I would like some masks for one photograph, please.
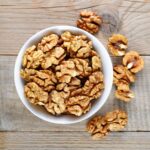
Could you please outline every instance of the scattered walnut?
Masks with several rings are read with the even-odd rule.
[[[128,70],[127,68],[122,65],[118,65],[114,66],[113,70],[114,68],[114,81],[115,85],[118,81],[118,80],[122,79],[125,80],[130,83],[133,82],[135,82],[135,75]]]
[[[92,43],[85,35],[77,35],[73,34],[68,31],[66,31],[60,35],[52,34],[45,36],[37,46],[33,46],[27,49],[24,55],[23,62],[23,67],[20,72],[21,77],[25,80],[25,94],[28,100],[32,103],[44,106],[47,111],[53,115],[70,114],[76,116],[80,116],[88,112],[91,108],[92,102],[90,101],[97,99],[101,94],[104,87],[102,69],[101,62],[100,58],[96,52],[93,48]],[[44,97],[45,99],[40,98]]]
[[[106,135],[108,134],[108,130],[107,123],[105,120],[105,118],[100,116],[97,116],[93,118],[88,122],[87,126],[87,130],[90,134],[91,133],[93,139],[96,140],[100,139]]]
[[[99,28],[102,22],[102,18],[96,14],[97,13],[90,11],[84,10],[80,12],[80,19],[77,20],[77,27],[78,27],[89,32],[93,34],[98,32],[99,30]]]
[[[42,50],[44,52],[51,51],[53,48],[54,47],[57,45],[59,39],[58,35],[54,34],[50,34],[50,35],[43,37],[43,38],[40,43],[39,43],[37,48],[40,50]]]
[[[30,82],[26,84],[24,89],[25,93],[25,95],[30,102],[36,105],[36,104],[41,105],[45,105],[48,101],[48,93],[46,92],[35,83],[34,82]]]
[[[108,43],[108,48],[113,55],[116,56],[121,56],[125,55],[125,52],[127,48],[128,41],[126,37],[120,34],[113,34],[115,35],[111,35],[113,36],[109,38]]]
[[[127,115],[124,111],[120,110],[114,110],[113,112],[109,112],[104,116],[97,116],[93,118],[88,122],[87,126],[87,130],[90,134],[91,133],[93,139],[96,140],[100,139],[106,135],[111,131],[119,131],[123,129],[127,123]]]
[[[30,68],[34,69],[40,66],[41,63],[43,59],[44,55],[42,51],[41,50],[37,50],[35,45],[34,45],[30,47],[25,51],[25,53],[23,57],[22,66],[25,68]]]
[[[135,97],[133,92],[130,90],[126,91],[124,90],[116,90],[115,94],[116,98],[126,102],[132,101],[130,100],[133,99]]]
[[[135,51],[131,51],[127,53],[126,54],[123,58],[123,63],[131,72],[136,73],[143,69],[144,65],[144,61],[142,57]]]
[[[123,129],[127,123],[127,115],[124,111],[120,110],[116,110],[112,112],[108,112],[105,116],[105,119],[108,125],[108,129],[111,131],[119,131]]]

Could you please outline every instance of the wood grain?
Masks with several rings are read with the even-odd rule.
[[[0,150],[38,150],[42,149],[47,150],[99,150],[103,149],[108,150],[150,150],[150,104],[149,100],[150,94],[150,82],[149,78],[150,74],[150,52],[149,48],[150,42],[150,0],[71,0],[18,0],[0,0]],[[31,36],[35,33],[44,28],[56,25],[70,25],[75,26],[79,13],[82,9],[87,9],[95,11],[103,17],[103,23],[100,32],[96,36],[106,47],[108,37],[113,33],[120,33],[125,35],[129,41],[129,50],[137,50],[140,54],[144,56],[145,62],[145,69],[137,75],[137,81],[132,87],[137,97],[130,103],[125,103],[115,99],[114,94],[114,87],[107,102],[97,114],[103,114],[116,108],[121,108],[128,112],[129,121],[127,127],[121,132],[115,132],[100,141],[93,141],[87,132],[85,132],[85,127],[86,121],[77,124],[69,125],[58,125],[45,122],[32,115],[23,105],[19,99],[16,92],[13,79],[14,79],[13,72],[16,56],[23,43]],[[119,63],[121,59],[113,57],[112,59],[114,63]]]
[[[1,132],[0,135],[0,149],[3,150],[38,150],[42,149],[47,150],[104,150],[102,149],[109,150],[149,150],[150,148],[150,133],[140,132],[117,132],[111,133],[106,137],[105,138],[98,141],[93,141],[90,136],[87,132]]]
[[[65,125],[60,128],[60,125],[51,124],[43,121],[39,119],[30,113],[23,105],[19,99],[16,92],[13,79],[13,74],[14,64],[16,57],[14,56],[0,56],[0,92],[0,118],[0,131],[84,131],[85,129],[85,124],[86,122],[87,121],[72,125]],[[129,122],[127,127],[124,131],[150,131],[150,115],[148,115],[150,111],[150,102],[149,104],[150,90],[149,88],[150,82],[149,78],[150,74],[150,59],[149,55],[144,57],[145,61],[145,69],[137,75],[137,82],[133,86],[132,88],[136,95],[136,99],[129,103],[125,103],[114,98],[114,94],[113,90],[107,102],[99,112],[101,114],[114,109],[117,108],[121,108],[127,111],[129,115]],[[120,61],[114,58],[113,57],[114,63]]]
[[[80,10],[85,9],[91,9],[101,14],[104,19],[101,31],[96,35],[104,44],[106,46],[108,36],[113,33],[116,32],[126,35],[129,40],[129,49],[133,49],[137,50],[140,54],[145,55],[150,55],[149,45],[150,41],[150,6],[150,1],[145,2],[144,0],[133,1],[129,0],[111,0],[113,1],[105,0],[89,0],[85,1],[75,0],[69,0],[49,1],[39,0],[29,1],[31,0],[24,1],[22,0],[18,2],[17,0],[9,1],[11,0],[0,0],[0,40],[0,54],[5,55],[16,55],[23,44],[28,38],[38,31],[42,29],[50,26],[59,25],[70,25],[74,26]]]

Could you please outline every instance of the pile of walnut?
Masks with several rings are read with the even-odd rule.
[[[93,34],[98,32],[100,27],[102,23],[102,18],[94,12],[86,10],[84,10],[80,12],[80,19],[77,20],[77,27],[82,28],[80,29],[86,30],[86,31],[91,33]]]
[[[94,140],[96,140],[100,139],[106,135],[111,131],[119,131],[123,129],[127,123],[128,119],[127,121],[127,115],[124,111],[120,110],[114,110],[113,112],[109,112],[104,116],[97,116],[93,118],[88,122],[87,126],[87,130],[91,135]]]
[[[22,78],[26,81],[24,89],[25,95],[29,101],[33,104],[42,106],[50,113],[54,115],[67,114],[71,114],[76,116],[80,116],[86,113],[90,110],[91,106],[93,100],[97,99],[101,94],[104,88],[103,77],[101,62],[100,58],[94,49],[93,50],[92,42],[88,40],[85,35],[74,35],[67,31],[58,36],[57,34],[51,34],[44,37],[42,39],[39,43],[28,48],[24,54],[22,64],[23,68],[20,73]]]
[[[142,57],[135,51],[130,51],[126,53],[128,41],[126,37],[120,34],[114,34],[113,36],[109,38],[108,47],[108,48],[113,55],[116,56],[123,56],[122,63],[124,65],[118,65],[114,66],[114,84],[116,85],[117,89],[115,92],[115,97],[123,101],[127,102],[131,101],[131,99],[135,97],[133,92],[131,91],[129,86],[130,84],[135,82],[135,74],[142,70],[144,66],[144,61]]]

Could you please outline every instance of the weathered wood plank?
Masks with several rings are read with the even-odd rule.
[[[109,150],[139,150],[149,150],[150,148],[150,133],[148,132],[115,132],[111,133],[106,137],[105,138],[98,141],[93,141],[90,136],[87,132],[1,132],[0,135],[0,149],[3,150],[27,150],[25,149],[32,150],[38,150],[42,149],[47,150],[95,150],[104,150],[102,149]]]
[[[111,1],[107,0],[106,1],[102,0],[98,0],[94,1],[93,0],[83,1],[78,0],[74,1],[70,0],[54,1],[43,0],[29,1],[30,0],[24,1],[22,0],[18,2],[17,0],[10,1],[0,0],[0,46],[0,54],[11,54],[16,55],[22,45],[31,35],[40,30],[47,27],[55,25],[71,25],[75,26],[76,19],[78,18],[79,11],[82,9],[91,9],[96,11],[102,15],[104,19],[104,23],[102,27],[102,32],[99,32],[97,36],[106,46],[107,36],[113,32],[117,32],[125,34],[129,40],[129,49],[135,49],[139,52],[144,55],[150,55],[149,47],[150,39],[150,5],[149,1],[145,2],[144,0],[134,1],[125,0],[123,1],[115,0]],[[114,26],[117,25],[117,28]]]
[[[14,85],[13,76],[14,62],[16,57],[14,56],[0,56],[0,112],[0,131],[84,131],[85,129],[85,125],[86,121],[77,124],[64,126],[57,125],[48,123],[41,120],[32,115],[23,105],[19,99],[16,92]],[[113,95],[113,90],[107,102],[99,112],[101,114],[114,109],[117,108],[121,108],[127,111],[129,115],[129,122],[127,127],[124,131],[150,131],[150,115],[148,115],[150,111],[150,102],[149,104],[150,90],[149,88],[150,82],[149,78],[150,74],[150,56],[146,56],[144,57],[145,61],[145,68],[142,72],[138,74],[137,79],[137,81],[133,87],[133,91],[134,90],[136,95],[136,99],[132,101],[133,102],[127,104],[123,102],[116,100]]]

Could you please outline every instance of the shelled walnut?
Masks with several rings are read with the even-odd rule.
[[[143,69],[144,65],[144,61],[142,57],[135,51],[131,51],[127,53],[126,54],[123,58],[123,63],[131,72],[136,73]]]
[[[31,82],[31,81],[36,83],[37,84],[41,87],[42,87],[44,91],[48,91],[49,92],[53,89],[55,89],[55,85],[57,82],[57,80],[54,74],[51,70],[39,70],[39,71],[32,69],[27,69],[27,68],[23,70],[22,69],[20,73],[22,78],[27,81],[30,82]]]
[[[115,95],[117,99],[127,102],[131,101],[132,98],[134,98],[134,94],[130,89],[130,83],[135,82],[135,75],[131,72],[125,67],[122,65],[118,65],[114,66],[114,84],[116,85],[117,89],[115,92]]]
[[[25,95],[28,99],[29,101],[30,102],[36,105],[38,104],[39,105],[45,105],[48,101],[48,93],[46,92],[41,88],[34,82],[30,82],[26,84],[24,88]]]
[[[37,49],[37,48],[34,44],[33,46],[29,47],[26,51],[23,57],[22,64],[23,67],[28,68],[34,69],[40,66],[40,65],[43,60],[44,54],[41,50]]]
[[[91,135],[94,140],[97,140],[102,138],[107,135],[110,131],[119,131],[123,129],[126,125],[128,120],[127,114],[124,111],[120,110],[114,110],[114,111],[106,113],[104,116],[97,116],[93,118],[88,122],[87,126],[87,130]]]
[[[87,127],[87,131],[91,134],[92,138],[92,139],[97,140],[102,138],[108,134],[108,129],[107,122],[106,122],[104,117],[102,116],[97,116],[93,118],[88,122]]]
[[[92,102],[100,96],[104,88],[103,76],[102,69],[101,60],[97,53],[94,49],[90,40],[84,35],[76,35],[69,32],[70,31],[66,31],[59,35],[53,33],[42,38],[42,39],[38,44],[27,49],[24,55],[22,64],[22,68],[20,72],[21,77],[25,80],[25,95],[28,101],[36,105],[43,105],[44,107],[50,114],[55,115],[68,114],[76,116],[80,116],[86,113],[90,110],[92,106]]]
[[[59,39],[58,35],[54,34],[50,34],[50,35],[43,37],[40,43],[38,43],[38,48],[37,46],[38,49],[43,51],[44,52],[51,51],[53,48],[54,47],[57,45]]]
[[[133,99],[135,97],[133,92],[130,90],[127,91],[123,90],[116,90],[115,93],[116,98],[117,98],[123,101],[128,102],[132,100],[130,99]]]
[[[115,84],[121,79],[122,79],[128,82],[129,83],[135,82],[135,75],[131,72],[125,67],[122,65],[115,65],[113,69],[114,70],[113,74],[114,72],[114,84]]]
[[[106,121],[108,125],[108,130],[111,131],[119,131],[123,129],[127,123],[127,115],[124,111],[120,110],[114,110],[116,111],[106,113],[105,118]]]
[[[80,12],[80,19],[77,20],[77,27],[82,28],[80,29],[86,30],[86,31],[91,33],[93,34],[98,32],[100,27],[102,23],[102,18],[96,14],[97,13],[90,11],[84,10]]]
[[[128,41],[126,37],[120,34],[116,34],[112,35],[108,40],[108,48],[113,55],[116,56],[121,56],[125,55],[125,54],[127,47]]]

